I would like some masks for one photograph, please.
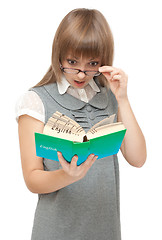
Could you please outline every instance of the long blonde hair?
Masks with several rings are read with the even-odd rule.
[[[108,24],[105,18],[98,10],[92,9],[79,8],[73,10],[66,15],[61,22],[56,32],[53,43],[52,50],[52,54],[51,65],[47,72],[43,78],[36,86],[40,86],[61,80],[62,73],[60,68],[60,64],[66,57],[69,52],[75,56],[90,57],[94,58],[99,57],[101,58],[101,65],[107,65],[111,66],[113,62],[114,48],[114,43],[112,33]],[[102,86],[104,85],[105,79],[103,75],[98,77],[98,78]]]

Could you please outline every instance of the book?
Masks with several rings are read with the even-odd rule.
[[[62,152],[64,158],[69,162],[71,162],[71,160],[74,155],[78,155],[77,166],[83,163],[91,153],[97,155],[99,159],[112,155],[117,154],[119,150],[125,135],[126,129],[123,123],[119,122],[114,123],[115,114],[112,115],[95,124],[87,133],[84,130],[78,123],[67,116],[57,111],[48,119],[48,120],[44,128],[43,133],[39,133],[35,132],[35,137],[36,155],[40,157],[46,158],[52,160],[59,161],[57,154],[57,150],[58,151]]]

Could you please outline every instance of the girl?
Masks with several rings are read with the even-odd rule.
[[[99,240],[121,240],[120,225],[119,188],[119,172],[117,155],[110,156],[96,161],[97,157],[93,154],[89,155],[85,162],[77,167],[77,162],[78,156],[73,156],[71,163],[66,162],[60,151],[58,154],[59,162],[41,158],[36,156],[35,147],[34,132],[42,132],[45,124],[54,112],[58,111],[70,117],[79,123],[86,131],[96,123],[108,116],[115,113],[116,115],[115,121],[122,121],[127,129],[125,137],[121,147],[121,152],[128,163],[136,167],[141,167],[144,163],[146,159],[146,150],[145,139],[132,111],[127,94],[127,76],[122,70],[112,66],[114,49],[112,33],[107,22],[102,14],[98,10],[80,9],[75,9],[65,16],[59,26],[54,39],[52,53],[52,60],[50,68],[42,80],[34,87],[27,92],[19,101],[17,107],[17,115],[19,130],[19,137],[23,174],[27,187],[31,192],[40,194],[36,210],[32,235],[32,240],[51,240],[55,239],[64,240],[83,240],[88,239]]]

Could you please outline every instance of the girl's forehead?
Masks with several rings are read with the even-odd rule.
[[[69,52],[66,56],[66,58],[70,58],[80,61],[87,61],[100,60],[100,57],[96,56],[97,57],[93,56],[84,56],[84,54],[82,55],[77,55]]]

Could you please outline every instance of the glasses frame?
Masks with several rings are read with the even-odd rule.
[[[74,74],[74,75],[79,73],[82,72],[86,75],[88,76],[92,76],[96,77],[102,74],[98,71],[93,71],[89,70],[83,71],[79,69],[73,68],[65,68],[61,65],[60,64],[60,69],[64,72],[68,74]],[[64,70],[68,69],[66,70],[70,69],[68,70],[72,69],[70,70],[75,70],[78,72],[74,73],[69,73]],[[86,73],[90,72],[88,73],[92,72],[96,72],[96,74],[94,75],[89,75]]]

